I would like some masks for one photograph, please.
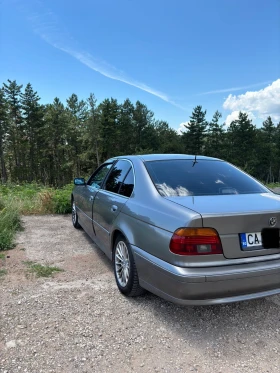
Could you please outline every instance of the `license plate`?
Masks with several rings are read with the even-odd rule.
[[[280,229],[278,228],[264,228],[261,233],[262,235],[262,239],[263,247],[267,249],[272,248],[280,248]]]
[[[261,232],[255,232],[251,233],[241,233],[240,236],[240,241],[242,250],[249,250],[260,249],[262,246],[262,241]]]

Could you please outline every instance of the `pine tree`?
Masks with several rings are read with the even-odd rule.
[[[137,144],[135,135],[135,131],[134,114],[135,108],[129,99],[126,99],[123,104],[120,105],[119,118],[119,129],[120,139],[119,137],[120,145],[120,150],[121,154],[134,154],[137,147]]]
[[[223,128],[224,124],[220,125],[219,120],[222,116],[222,114],[218,111],[216,111],[213,116],[212,120],[208,123],[208,130],[206,136],[205,151],[205,155],[213,157],[222,158],[224,157],[224,153],[225,145],[224,146],[225,138],[225,132]]]
[[[252,172],[252,170],[256,161],[255,147],[256,139],[256,129],[252,122],[249,118],[247,113],[239,112],[239,116],[237,120],[233,121],[230,125],[228,131],[230,142],[230,147],[229,151],[231,162],[242,168],[248,172]]]
[[[133,115],[134,137],[136,145],[135,151],[140,151],[144,149],[144,148],[148,146],[144,144],[144,140],[143,136],[145,128],[150,124],[152,124],[154,115],[153,112],[148,109],[146,105],[142,104],[140,101],[136,101],[135,108],[133,114]]]
[[[0,89],[0,167],[1,165],[0,172],[2,184],[7,182],[7,174],[5,161],[4,152],[4,144],[7,131],[7,102],[6,102],[3,89]]]
[[[262,144],[260,144],[259,149],[261,146],[262,150],[260,154],[262,166],[265,170],[265,174],[263,179],[268,183],[274,182],[274,173],[276,167],[274,167],[276,158],[276,128],[273,123],[270,115],[263,123],[261,130],[262,134]]]
[[[85,125],[87,118],[88,113],[87,108],[87,104],[84,100],[79,101],[77,94],[72,94],[67,100],[67,105],[66,109],[68,118],[66,134],[67,148],[68,165],[72,164],[72,169],[75,175],[81,175],[81,158],[83,141],[85,129]]]
[[[102,159],[103,161],[112,156],[120,154],[120,144],[118,140],[119,138],[118,118],[119,114],[119,106],[117,100],[111,98],[110,100],[106,99],[101,103],[99,108],[101,112],[100,116],[100,120],[102,143]]]
[[[97,105],[97,101],[94,94],[92,92],[87,100],[89,109],[88,112],[83,142],[84,144],[84,151],[82,157],[85,168],[90,172],[94,169],[99,166],[101,162],[100,158],[101,154],[101,139],[100,116],[100,111]]]
[[[18,85],[14,79],[14,81],[8,80],[8,84],[4,84],[4,90],[6,98],[8,105],[8,109],[7,113],[8,117],[7,136],[7,144],[8,150],[10,155],[13,155],[9,157],[9,167],[12,181],[22,181],[26,178],[24,172],[26,168],[25,161],[25,145],[26,141],[25,134],[25,130],[22,116],[20,98],[22,85]]]
[[[185,151],[189,154],[198,155],[204,153],[204,146],[205,134],[207,125],[206,116],[206,111],[202,111],[202,106],[199,105],[195,107],[190,118],[188,125],[185,125],[186,131],[182,135],[182,139],[185,145]]]
[[[57,96],[51,104],[46,105],[44,121],[44,136],[45,140],[42,164],[42,170],[44,177],[44,183],[55,186],[55,187],[62,186],[70,182],[73,176],[72,164],[67,157],[67,128],[68,118],[66,109]]]
[[[42,143],[43,113],[43,106],[39,104],[40,98],[37,93],[33,89],[30,83],[28,83],[23,94],[21,94],[22,116],[24,120],[25,126],[25,131],[27,143],[26,149],[28,153],[26,156],[27,160],[27,164],[26,177],[29,182],[37,181],[41,178],[39,178],[40,170],[39,172],[42,147]]]

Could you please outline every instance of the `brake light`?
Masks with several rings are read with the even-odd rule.
[[[178,228],[174,233],[171,239],[170,244],[170,251],[175,254],[180,255],[204,255],[219,254],[223,254],[222,246],[218,232],[212,228]]]

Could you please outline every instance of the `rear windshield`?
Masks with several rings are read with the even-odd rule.
[[[195,163],[194,160],[175,160],[149,161],[145,163],[147,169],[159,193],[163,196],[187,196],[210,195],[241,194],[264,193],[268,192],[267,188],[262,187],[259,183],[233,166],[223,161],[198,160]]]

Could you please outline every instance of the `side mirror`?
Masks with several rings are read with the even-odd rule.
[[[74,185],[85,185],[86,183],[85,184],[85,179],[83,178],[75,178],[74,181]]]

